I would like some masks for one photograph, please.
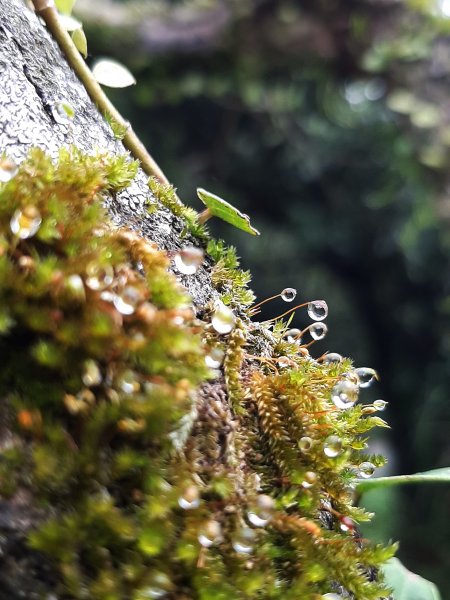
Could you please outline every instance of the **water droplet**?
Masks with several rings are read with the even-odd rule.
[[[296,328],[294,328],[289,330],[285,333],[283,337],[285,338],[287,342],[301,344],[301,330]]]
[[[218,303],[212,316],[211,323],[214,329],[220,334],[227,334],[231,332],[234,328],[236,319],[233,311],[222,303]]]
[[[172,589],[172,585],[169,577],[164,572],[154,572],[150,578],[148,587],[143,588],[138,591],[136,598],[136,600],[157,600],[167,595]]]
[[[343,600],[343,596],[333,593],[328,593],[323,595],[322,594],[322,599],[325,600]]]
[[[344,532],[350,531],[354,531],[355,529],[355,525],[354,521],[350,518],[346,516],[342,516],[339,518],[340,524],[340,529]]]
[[[282,368],[286,368],[290,366],[292,361],[286,356],[282,356],[278,358],[277,357],[277,362],[278,366]]]
[[[64,284],[65,291],[69,294],[71,298],[80,301],[85,301],[85,290],[83,281],[81,277],[77,274],[73,274],[68,276]]]
[[[102,290],[110,285],[113,281],[114,275],[114,271],[111,265],[107,264],[105,265],[101,265],[94,261],[87,265],[86,270],[87,277],[86,284],[90,289],[95,290]]]
[[[12,179],[16,175],[18,171],[18,165],[9,159],[5,158],[0,161],[0,183],[6,183]]]
[[[225,355],[224,351],[220,348],[212,348],[209,352],[205,357],[205,362],[207,366],[214,369],[218,369],[222,365]]]
[[[71,104],[65,101],[63,101],[55,104],[52,109],[52,115],[55,121],[59,124],[65,124],[70,123],[73,119],[75,115],[75,111]]]
[[[358,472],[358,476],[362,478],[367,479],[371,477],[374,473],[376,468],[375,465],[370,462],[364,462],[359,465]]]
[[[358,386],[354,383],[348,380],[344,380],[337,383],[333,388],[331,398],[333,402],[337,408],[342,410],[350,408],[354,405],[358,398],[358,394],[359,390]]]
[[[293,288],[287,288],[283,289],[280,295],[283,301],[287,302],[291,302],[295,299],[297,294],[297,290]]]
[[[322,361],[324,365],[325,364],[339,363],[342,362],[343,358],[339,353],[329,353],[327,354],[326,354]]]
[[[304,477],[301,485],[302,485],[303,488],[307,489],[313,486],[317,481],[317,474],[311,471],[307,471],[304,475]]]
[[[249,554],[252,552],[256,537],[255,531],[248,527],[244,526],[237,531],[234,535],[232,539],[232,546],[234,550],[238,553],[243,554]]]
[[[213,520],[209,520],[202,526],[198,536],[198,540],[200,544],[204,547],[208,548],[217,543],[222,539],[222,530],[220,525],[218,521]]]
[[[379,400],[375,400],[373,403],[374,408],[378,411],[384,411],[388,403],[388,402],[381,399],[377,399]]]
[[[262,494],[257,497],[255,505],[251,509],[247,514],[247,517],[250,523],[256,527],[263,527],[268,524],[273,515],[275,505],[274,501],[270,496]]]
[[[204,259],[204,252],[199,248],[198,248],[192,246],[181,249],[174,257],[175,266],[179,272],[187,275],[191,275],[195,273],[198,269],[202,263]]]
[[[117,385],[121,391],[127,394],[137,393],[140,389],[140,384],[135,373],[130,369],[128,369],[119,375],[117,381]]]
[[[357,376],[359,381],[359,388],[367,388],[372,384],[375,379],[378,379],[378,374],[374,369],[366,367],[355,368],[354,372]]]
[[[21,239],[26,239],[34,236],[39,229],[42,222],[42,219],[40,213],[36,207],[29,205],[20,210],[21,209],[16,210],[10,222],[10,228],[13,234],[17,235]]]
[[[100,369],[97,363],[94,360],[90,359],[86,360],[83,366],[82,380],[84,384],[88,387],[99,385],[102,381],[102,377]]]
[[[187,487],[178,500],[178,503],[181,508],[185,510],[189,510],[197,508],[200,504],[200,497],[199,492],[197,487],[193,485]]]
[[[341,438],[335,435],[331,435],[326,438],[324,445],[323,452],[324,450],[325,455],[331,458],[337,457],[342,451],[342,442]]]
[[[326,336],[328,329],[325,323],[314,323],[308,327],[309,331],[312,338],[317,341],[322,339]]]
[[[134,313],[137,306],[141,299],[141,296],[139,292],[135,287],[131,286],[126,286],[119,293],[114,296],[113,301],[115,308],[123,315],[130,315]]]
[[[315,321],[321,321],[325,319],[328,315],[328,307],[327,303],[323,300],[316,300],[309,303],[307,309],[308,314],[311,319]]]
[[[311,449],[313,445],[313,441],[310,437],[306,436],[303,436],[298,442],[298,446],[301,451],[305,453],[309,452]]]

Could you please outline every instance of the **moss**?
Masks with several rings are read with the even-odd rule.
[[[330,399],[334,386],[355,377],[350,360],[330,364],[310,357],[306,348],[284,340],[286,325],[277,321],[272,328],[250,322],[252,296],[233,249],[210,239],[206,250],[213,261],[212,277],[223,297],[240,315],[230,335],[219,335],[209,324],[195,319],[190,302],[168,270],[169,257],[133,232],[111,227],[100,200],[131,182],[136,167],[127,157],[85,156],[74,149],[62,152],[57,165],[36,149],[0,190],[0,353],[4,357],[0,378],[0,394],[14,419],[14,446],[1,450],[0,489],[5,498],[25,488],[48,516],[29,533],[29,544],[51,560],[60,579],[56,593],[66,598],[102,600],[155,598],[216,600],[228,598],[314,599],[331,590],[332,582],[343,586],[359,600],[371,600],[388,595],[381,582],[371,581],[370,573],[394,551],[360,540],[355,523],[369,517],[355,505],[351,487],[358,465],[366,459],[379,466],[383,459],[364,454],[366,432],[385,423],[358,404],[339,411]],[[152,187],[158,198],[206,242],[206,230],[197,228],[194,212],[180,204],[172,190]],[[205,366],[205,354],[212,348],[224,349],[224,368],[211,373]],[[333,457],[324,452],[331,436],[337,437],[338,451]]]

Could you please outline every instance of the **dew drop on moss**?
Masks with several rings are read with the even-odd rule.
[[[272,517],[274,512],[275,505],[274,501],[270,496],[262,494],[258,496],[255,503],[247,513],[247,517],[250,523],[256,527],[263,527],[268,524]]]
[[[76,300],[80,302],[85,300],[85,290],[83,281],[81,277],[77,274],[73,274],[68,276],[65,282],[65,289],[71,299]]]
[[[317,474],[312,471],[307,471],[305,474],[301,485],[302,485],[303,488],[307,489],[313,486],[317,481]]]
[[[348,380],[344,380],[337,383],[333,388],[331,398],[333,402],[338,409],[344,410],[350,408],[354,405],[358,398],[358,386],[354,383]]]
[[[218,369],[222,365],[225,355],[224,351],[220,348],[212,348],[205,357],[205,362],[207,366],[214,369]]]
[[[136,600],[157,600],[166,596],[172,590],[172,585],[168,575],[162,572],[155,572],[151,575],[148,587],[143,588],[136,594]]]
[[[234,328],[236,319],[233,311],[222,303],[219,303],[216,308],[213,314],[211,321],[213,328],[220,334],[227,334],[231,332]]]
[[[343,600],[343,596],[333,593],[328,593],[323,595],[322,594],[322,599],[325,600]]]
[[[328,315],[328,307],[327,303],[323,300],[314,300],[308,304],[307,311],[310,318],[315,321],[321,321],[325,319]]]
[[[123,315],[130,315],[134,313],[138,304],[140,303],[141,297],[138,291],[135,287],[129,285],[124,287],[119,293],[115,294],[113,299],[113,303],[118,312],[119,312]]]
[[[114,275],[114,271],[111,265],[101,265],[94,261],[87,265],[86,270],[86,284],[90,289],[95,290],[102,290],[110,285],[113,281]]]
[[[378,377],[377,373],[374,369],[366,367],[355,368],[354,372],[358,378],[360,388],[365,388],[370,387],[374,380],[379,378]]]
[[[140,389],[140,384],[137,378],[135,373],[130,369],[120,374],[117,380],[117,384],[120,390],[126,394],[137,393]]]
[[[182,249],[174,255],[174,263],[177,270],[182,274],[191,275],[197,272],[198,269],[201,265],[204,259],[204,253],[201,249],[190,246]]]
[[[96,361],[90,359],[84,362],[83,369],[82,378],[83,384],[89,387],[99,385],[102,381],[102,377],[100,369]]]
[[[240,554],[250,554],[253,549],[256,537],[256,533],[249,527],[244,526],[239,529],[235,533],[232,538],[232,546],[235,551]]]
[[[352,531],[355,529],[355,525],[354,521],[350,518],[345,516],[341,516],[339,520],[340,520],[340,528],[343,532]]]
[[[342,362],[343,358],[339,353],[329,353],[324,356],[323,361],[322,359],[323,364],[327,364],[338,363]]]
[[[309,327],[309,331],[312,338],[317,341],[322,340],[326,335],[328,330],[327,326],[323,323],[314,323]]]
[[[305,453],[309,452],[311,449],[313,445],[313,441],[310,437],[306,436],[303,437],[302,436],[298,442],[298,446],[301,451]]]
[[[75,111],[73,107],[67,102],[57,102],[52,108],[52,115],[56,123],[64,125],[70,123],[73,119],[75,115]]]
[[[287,342],[301,344],[301,330],[296,328],[294,328],[289,330],[284,334],[284,338],[285,338]]]
[[[286,368],[290,366],[291,362],[291,360],[286,356],[282,356],[278,358],[277,361],[278,366],[282,368]]]
[[[6,183],[12,179],[16,175],[18,171],[18,166],[10,159],[5,158],[0,161],[0,183]]]
[[[16,210],[10,222],[10,228],[13,234],[18,236],[21,239],[28,239],[36,234],[42,222],[41,214],[36,207],[32,205]]]
[[[283,289],[280,295],[281,299],[286,302],[291,302],[295,299],[297,294],[297,290],[293,288],[287,288]]]
[[[366,461],[367,462],[363,462],[359,465],[358,472],[358,476],[362,478],[367,479],[371,477],[374,473],[376,468],[374,464]]]
[[[343,447],[342,441],[340,437],[335,435],[329,435],[324,442],[324,446],[323,450],[325,455],[331,458],[337,457],[342,451],[342,445]]]
[[[381,399],[377,399],[379,400],[375,400],[373,403],[374,408],[378,411],[384,411],[388,403],[388,402],[385,401]]]
[[[178,503],[181,508],[185,510],[189,510],[194,509],[199,507],[200,503],[200,497],[199,492],[197,486],[191,485],[186,488],[182,495],[178,498]]]
[[[213,520],[209,520],[201,526],[200,530],[198,534],[198,541],[203,547],[208,548],[219,542],[222,538],[222,530],[220,525],[218,521]]]

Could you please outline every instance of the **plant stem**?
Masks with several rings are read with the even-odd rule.
[[[57,11],[52,0],[32,0],[36,11],[44,20],[48,29],[58,44],[67,61],[84,86],[87,92],[100,111],[114,121],[126,131],[122,141],[124,145],[141,164],[142,168],[147,175],[156,177],[161,183],[168,184],[168,179],[134,132],[129,122],[125,120],[106,95],[79,53],[70,36],[60,23]]]

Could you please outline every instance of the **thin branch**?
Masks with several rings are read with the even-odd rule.
[[[168,184],[168,180],[156,162],[148,152],[143,144],[134,132],[129,122],[124,119],[108,98],[79,53],[70,36],[61,24],[53,0],[32,0],[36,11],[44,20],[48,29],[58,44],[67,61],[84,86],[87,92],[100,111],[126,131],[122,141],[124,145],[139,162],[147,175],[156,177],[161,183]]]

